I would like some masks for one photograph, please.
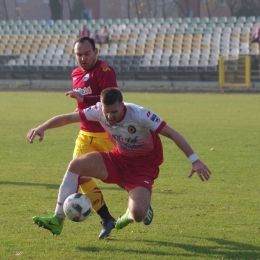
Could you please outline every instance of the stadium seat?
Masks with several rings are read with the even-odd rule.
[[[167,24],[172,24],[173,22],[173,18],[172,17],[168,17],[164,19],[162,20],[164,20],[162,24],[169,23]]]

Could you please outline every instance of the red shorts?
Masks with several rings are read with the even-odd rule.
[[[103,158],[108,174],[108,178],[102,182],[106,183],[117,184],[124,184],[126,192],[128,192],[136,187],[141,186],[147,188],[152,194],[152,186],[159,173],[159,167],[151,166],[140,167],[140,166],[136,167],[136,165],[126,164],[122,163],[120,159],[120,155],[116,153],[106,152],[100,152]]]

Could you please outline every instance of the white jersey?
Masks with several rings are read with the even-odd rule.
[[[124,115],[121,121],[114,126],[108,125],[105,117],[102,112],[102,106],[100,102],[95,105],[95,106],[85,109],[81,112],[81,118],[84,120],[84,116],[88,120],[99,121],[107,133],[109,137],[116,147],[118,153],[134,161],[137,159],[148,157],[152,159],[151,155],[156,153],[158,157],[162,158],[162,151],[161,142],[158,133],[164,127],[166,123],[158,116],[150,110],[140,106],[134,104],[128,103],[124,103],[124,107],[125,111]],[[82,112],[85,115],[82,117]]]

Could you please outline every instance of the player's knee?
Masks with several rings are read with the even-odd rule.
[[[79,156],[78,158],[73,159],[70,163],[68,167],[68,170],[72,172],[77,174],[82,175],[82,173],[84,170],[84,165],[82,163],[82,158],[81,160]]]
[[[132,218],[133,218],[135,222],[142,222],[145,217],[146,213],[145,209],[141,208],[136,208],[131,212]]]
[[[90,181],[92,179],[90,177],[82,176],[81,176],[79,181],[81,182],[79,184],[81,185]]]

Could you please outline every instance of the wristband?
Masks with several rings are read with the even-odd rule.
[[[190,162],[193,163],[198,160],[199,160],[199,157],[194,153],[190,155],[189,158]]]

